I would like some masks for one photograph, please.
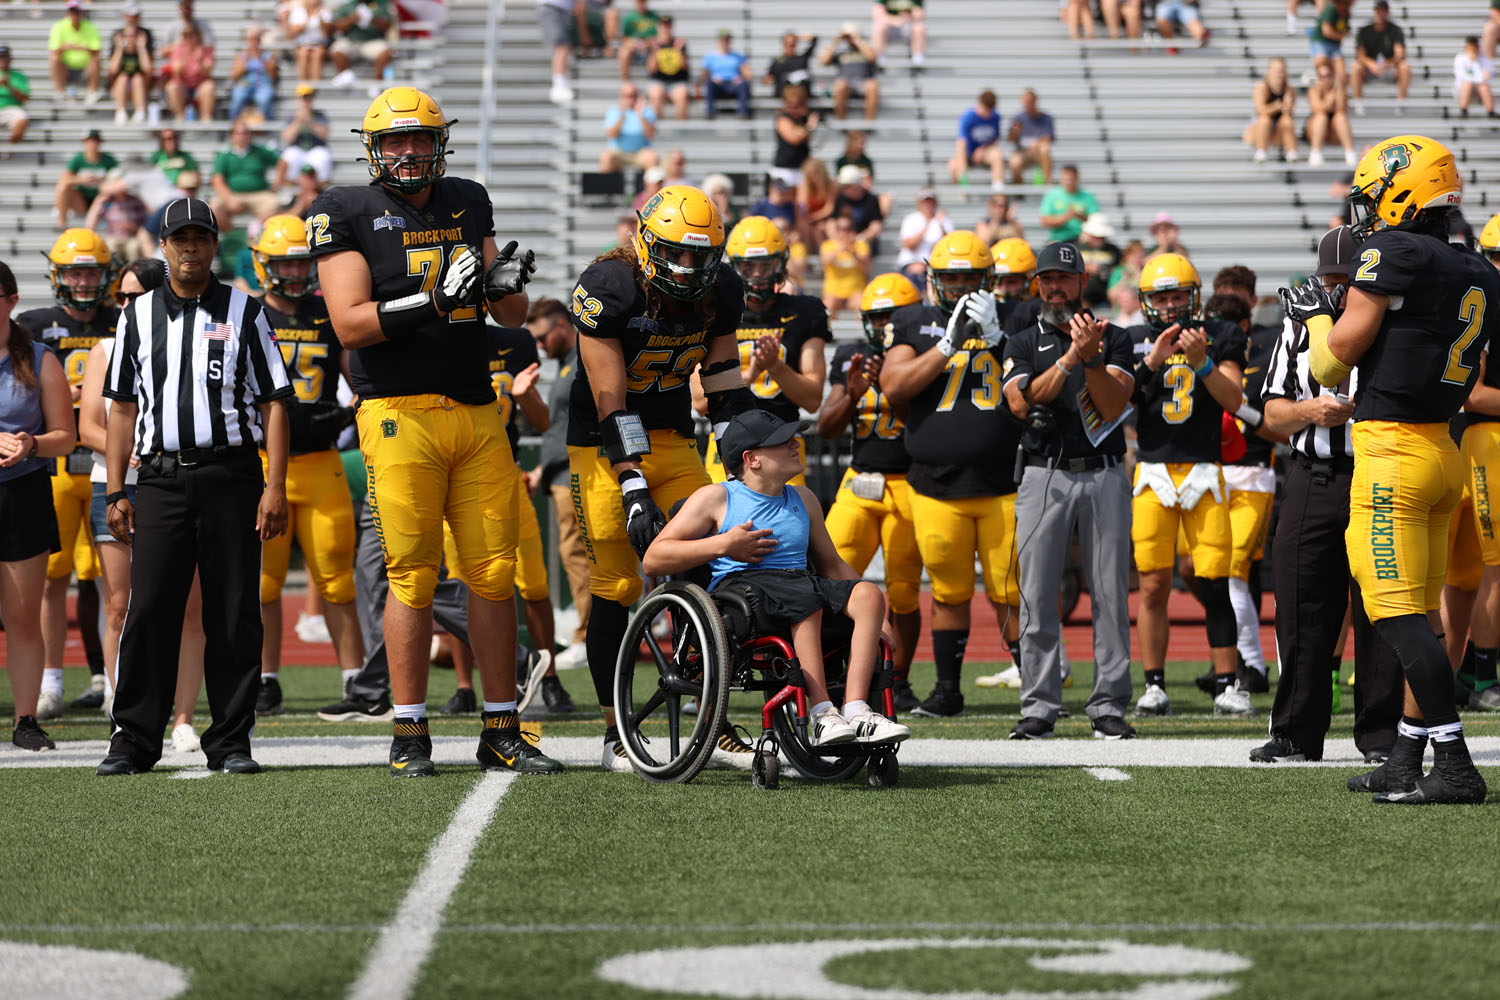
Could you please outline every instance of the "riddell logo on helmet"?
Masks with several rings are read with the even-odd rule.
[[[75,253],[73,260],[73,263],[97,263],[96,258],[92,255],[87,254]]]
[[[768,252],[765,247],[754,246],[745,248],[743,255],[745,258],[768,256]],[[700,234],[687,234],[690,236],[697,236]],[[685,237],[685,242],[690,241]],[[696,243],[696,240],[691,241]]]
[[[421,119],[414,117],[393,118],[389,127],[409,127],[422,125]]]
[[[680,241],[685,244],[710,245],[711,241],[706,234],[694,233],[684,233]],[[751,255],[747,250],[747,256]]]

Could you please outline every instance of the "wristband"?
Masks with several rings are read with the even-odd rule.
[[[627,494],[634,490],[641,489],[649,489],[649,484],[639,470],[628,470],[619,475],[618,480],[622,494]]]
[[[1245,423],[1247,428],[1256,429],[1260,427],[1263,421],[1263,414],[1252,406],[1246,401],[1235,412],[1235,416]]]
[[[600,432],[606,457],[612,465],[628,461],[638,461],[652,450],[649,435],[639,414],[618,409],[600,422]]]
[[[128,495],[125,490],[115,491],[107,494],[104,498],[107,508],[123,500],[128,500]]]
[[[1055,363],[1055,367],[1063,373],[1065,377],[1070,376],[1073,372],[1074,369],[1067,367],[1060,358]]]
[[[1214,369],[1214,364],[1212,359],[1205,357],[1203,365],[1199,368],[1193,369],[1195,376],[1199,379],[1205,379]]]
[[[419,293],[414,295],[379,303],[377,312],[382,335],[388,340],[396,340],[408,335],[441,318],[431,293]]]

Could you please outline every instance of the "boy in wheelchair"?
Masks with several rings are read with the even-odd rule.
[[[787,484],[804,470],[797,443],[799,427],[760,409],[737,414],[719,438],[720,454],[733,480],[700,488],[691,495],[647,549],[641,564],[644,572],[655,577],[683,573],[708,563],[712,576],[710,591],[731,582],[749,592],[759,628],[789,633],[806,681],[811,708],[810,743],[817,748],[852,742],[883,743],[905,740],[910,730],[873,710],[867,701],[879,654],[879,643],[886,617],[886,599],[878,586],[863,581],[838,554],[828,534],[819,502],[808,488]],[[854,623],[842,713],[830,700],[823,668],[821,625],[824,612],[846,615]]]

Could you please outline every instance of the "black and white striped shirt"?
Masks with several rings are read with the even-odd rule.
[[[282,356],[258,300],[213,278],[198,299],[182,300],[167,285],[140,296],[121,315],[103,396],[139,405],[134,444],[138,455],[263,442],[257,405],[294,395]]]
[[[1287,317],[1268,363],[1262,399],[1284,398],[1294,402],[1339,392],[1352,399],[1357,391],[1359,374],[1356,368],[1339,387],[1323,387],[1314,380],[1309,370],[1306,334],[1301,325]],[[1290,435],[1290,445],[1293,450],[1306,457],[1317,459],[1352,457],[1351,422],[1339,428],[1327,428],[1313,424]]]

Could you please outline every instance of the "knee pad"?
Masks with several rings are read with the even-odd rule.
[[[917,610],[919,606],[919,588],[917,583],[908,581],[888,582],[887,587],[888,603],[892,614],[902,615],[911,613]]]
[[[485,559],[467,563],[457,572],[473,593],[488,601],[505,601],[514,597],[514,561],[500,556],[492,556]]]
[[[1195,577],[1205,609],[1206,627],[1210,646],[1214,648],[1233,647],[1237,645],[1238,627],[1229,592],[1228,578],[1209,579],[1201,577]]]
[[[416,609],[428,608],[431,604],[438,578],[438,568],[434,566],[415,566],[417,567],[388,568],[388,578],[390,593],[407,606]]]
[[[591,603],[586,639],[590,672],[601,707],[609,708],[614,705],[613,687],[616,657],[624,640],[629,618],[629,607],[611,599],[596,596]]]
[[[271,574],[262,572],[260,579],[260,600],[262,604],[269,604],[275,602],[281,598],[284,581]]]

